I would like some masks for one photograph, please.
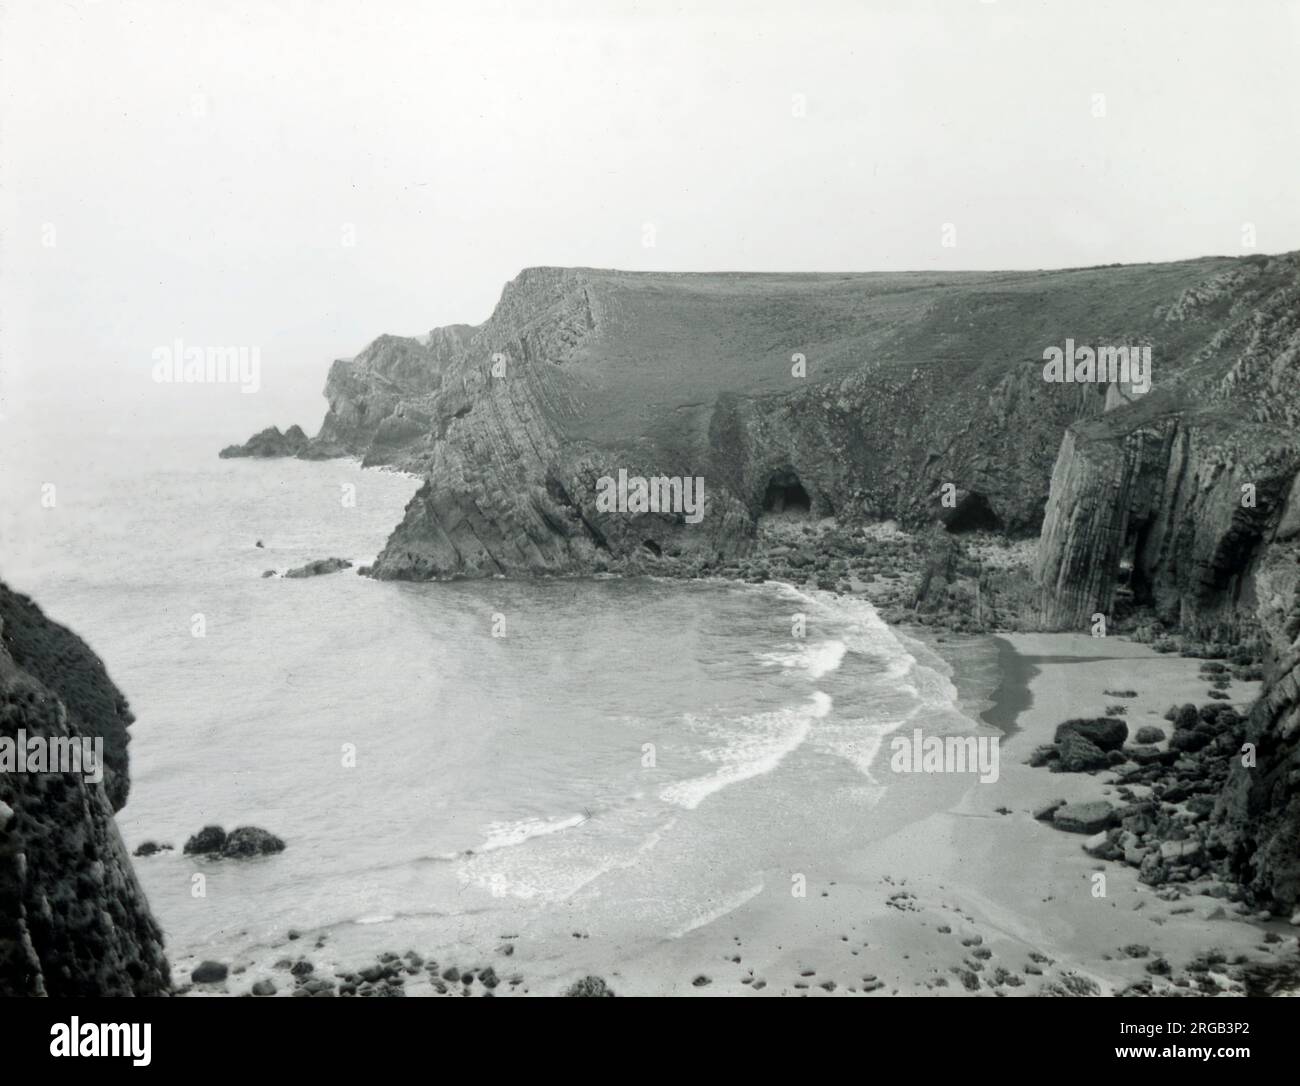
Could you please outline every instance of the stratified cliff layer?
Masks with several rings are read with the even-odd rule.
[[[102,784],[88,782],[86,773],[0,771],[0,995],[94,996],[167,994],[171,985],[161,932],[149,909],[114,821],[114,812],[125,803],[129,786],[126,751],[130,711],[97,657],[76,635],[45,617],[33,602],[0,584],[0,736],[16,742],[103,739],[105,764]]]
[[[625,273],[587,269],[530,268],[508,284],[495,311],[482,326],[438,329],[423,340],[382,337],[352,362],[335,362],[327,384],[330,413],[302,456],[349,454],[423,473],[427,479],[375,565],[376,576],[405,578],[634,568],[641,557],[730,559],[749,551],[757,518],[777,495],[806,494],[810,514],[835,513],[843,520],[892,517],[913,525],[935,521],[1036,534],[1049,496],[1050,465],[1068,426],[1101,416],[1108,400],[1122,402],[1105,384],[1051,384],[1043,381],[1043,351],[1070,338],[1082,343],[1155,346],[1157,381],[1169,380],[1214,350],[1224,307],[1188,301],[1221,289],[1252,311],[1273,273],[1270,261],[1211,258],[1181,263],[1044,272],[799,275]],[[597,481],[623,469],[631,476],[703,478],[707,506],[698,524],[672,513],[610,513],[596,507]],[[941,504],[946,483],[957,489],[958,509]]]
[[[1188,293],[1162,315],[1174,336],[1191,321],[1209,322],[1216,334],[1181,366],[1162,366],[1164,336],[1154,341],[1154,391],[1099,418],[1078,422],[1065,434],[1055,466],[1041,537],[1039,564],[1043,623],[1051,628],[1086,629],[1095,613],[1110,614],[1117,586],[1126,579],[1137,603],[1150,605],[1164,623],[1210,637],[1255,622],[1255,577],[1268,547],[1300,536],[1300,264],[1291,256],[1241,263]]]

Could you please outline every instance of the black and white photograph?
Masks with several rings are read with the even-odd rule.
[[[945,1031],[997,997],[1026,999],[1025,1045],[1073,1030],[1066,1067],[1255,1065],[1284,1040],[1275,998],[1300,995],[1300,0],[484,0],[5,0],[0,15],[0,997],[35,1062],[166,1068],[172,1051],[256,1028],[309,1048],[337,1031],[424,1030],[534,1016],[340,1006],[339,1000],[605,997],[608,1029],[635,1021],[619,1001],[774,997],[872,1001],[803,1020]]]

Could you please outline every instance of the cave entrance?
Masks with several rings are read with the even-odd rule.
[[[960,501],[946,522],[947,530],[954,533],[977,531],[998,532],[1002,530],[1004,524],[994,511],[985,496],[976,492],[971,492]]]
[[[801,515],[809,515],[812,509],[812,500],[793,469],[786,468],[773,473],[768,482],[763,500],[763,511],[770,513],[791,513]]]

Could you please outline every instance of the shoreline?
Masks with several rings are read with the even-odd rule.
[[[1019,730],[1019,719],[1033,707],[1033,681],[1041,672],[1031,659],[1020,654],[1006,635],[992,635],[991,640],[996,644],[999,682],[990,695],[992,704],[980,714],[980,719],[1002,731],[1004,738],[1011,739]]]
[[[439,960],[492,966],[505,982],[492,995],[560,995],[585,975],[600,976],[619,995],[1111,995],[1151,978],[1147,964],[1166,960],[1177,970],[1212,947],[1227,956],[1275,961],[1295,948],[1294,928],[1242,914],[1224,901],[1194,894],[1168,901],[1121,864],[1102,864],[1082,849],[1084,838],[1034,820],[1036,810],[1059,799],[1085,802],[1114,794],[1114,773],[1054,773],[1024,764],[1035,747],[1051,742],[1057,724],[1070,717],[1100,715],[1117,687],[1135,688],[1125,713],[1129,728],[1160,722],[1168,705],[1206,700],[1198,659],[1158,653],[1137,642],[1079,634],[956,634],[927,627],[890,627],[941,657],[958,692],[958,709],[972,721],[1001,732],[1001,776],[987,785],[949,775],[890,776],[887,742],[871,768],[890,787],[879,811],[863,823],[882,832],[838,856],[810,849],[806,897],[791,898],[788,871],[761,871],[754,891],[676,935],[619,942],[599,933],[564,939],[519,931],[506,961],[484,946],[433,947]],[[378,968],[345,952],[346,935],[305,930],[299,944],[322,976],[356,974]],[[294,994],[292,975],[262,961],[242,963],[226,987],[195,986],[191,994],[242,994],[254,980],[275,979],[280,995]],[[429,958],[417,921],[390,928],[392,959],[411,949]],[[391,960],[387,968],[407,971],[411,996],[444,994],[427,970]],[[1257,684],[1238,683],[1232,701],[1243,709],[1252,700]],[[445,994],[487,994],[486,988],[449,983]],[[1096,875],[1104,875],[1105,895],[1095,897]]]

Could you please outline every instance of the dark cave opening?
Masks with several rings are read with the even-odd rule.
[[[763,511],[773,513],[794,513],[806,515],[811,513],[812,501],[793,469],[786,468],[773,473],[768,482],[763,500]]]
[[[947,531],[955,533],[978,531],[1000,532],[1003,527],[1002,521],[993,510],[985,496],[976,492],[971,492],[960,501],[946,522]]]
[[[647,539],[643,541],[643,547],[656,557],[662,557],[662,548],[655,540]]]

